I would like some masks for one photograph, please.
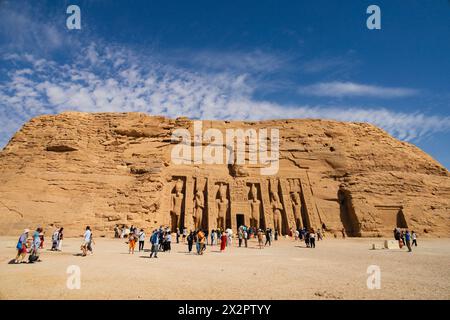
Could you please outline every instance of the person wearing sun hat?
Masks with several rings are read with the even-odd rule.
[[[18,252],[14,261],[16,263],[18,263],[18,260],[21,255],[23,252],[24,247],[26,247],[26,243],[28,238],[28,235],[30,230],[28,229],[24,229],[24,230],[20,237],[19,238],[16,248]]]

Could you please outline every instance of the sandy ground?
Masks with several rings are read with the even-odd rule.
[[[257,249],[255,240],[251,240],[248,248],[231,247],[221,254],[218,247],[209,247],[204,256],[187,253],[187,244],[173,244],[171,253],[159,253],[158,259],[148,259],[149,252],[128,254],[128,247],[122,239],[97,238],[93,256],[78,257],[81,238],[64,239],[63,252],[53,252],[49,250],[49,242],[41,253],[41,262],[33,264],[7,264],[15,255],[16,238],[0,236],[0,299],[7,299],[450,299],[450,239],[419,239],[419,245],[412,254],[400,249],[390,250],[370,250],[372,242],[383,243],[383,239],[328,239],[318,242],[316,249],[305,248],[304,243],[290,239],[279,240],[271,248]],[[379,265],[381,272],[381,288],[369,290],[367,286],[367,269],[369,265]],[[68,289],[66,283],[69,276],[66,272],[69,265],[78,265],[81,271],[81,289]],[[146,251],[150,244],[146,241]]]

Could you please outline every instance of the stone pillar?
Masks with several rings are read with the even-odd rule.
[[[217,192],[215,184],[215,180],[211,178],[207,178],[207,199],[205,199],[205,203],[207,200],[207,206],[208,226],[208,230],[213,230],[217,229],[217,225],[216,204],[216,192]]]
[[[302,171],[301,176],[301,184],[302,194],[304,198],[305,202],[306,210],[311,227],[315,229],[321,227],[320,219],[311,189],[311,187],[308,176],[307,171]]]
[[[294,215],[293,208],[290,197],[289,187],[288,183],[286,179],[280,179],[280,183],[282,192],[281,202],[282,201],[284,207],[286,222],[285,222],[287,227],[289,231],[293,228],[296,229],[295,217]]]
[[[261,181],[261,194],[262,200],[261,198],[263,209],[265,222],[266,224],[266,228],[270,228],[274,229],[274,221],[272,209],[270,199],[269,180],[265,179]]]
[[[189,230],[193,229],[194,225],[193,221],[194,199],[194,181],[193,177],[187,177],[186,179],[186,183],[185,204],[185,211],[184,216],[185,220],[184,224],[187,229]]]

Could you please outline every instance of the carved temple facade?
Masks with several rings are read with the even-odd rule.
[[[312,196],[311,190],[308,180],[307,172],[303,170],[303,173],[295,177],[225,177],[221,178],[216,176],[180,174],[170,176],[170,182],[165,187],[164,193],[170,195],[161,208],[162,212],[166,212],[164,224],[170,226],[172,230],[185,227],[189,230],[194,230],[200,228],[210,230],[219,228],[223,229],[230,228],[235,231],[241,225],[278,230],[282,234],[288,234],[290,230],[300,228],[321,228],[320,214]]]

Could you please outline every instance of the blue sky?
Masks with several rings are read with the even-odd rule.
[[[139,111],[162,115],[209,119],[326,118],[340,120],[369,122],[379,126],[398,138],[416,144],[449,169],[450,159],[450,2],[446,0],[420,1],[341,1],[335,0],[295,1],[108,1],[7,1],[0,1],[0,147],[4,146],[25,121],[38,114],[51,114],[69,110],[100,112],[107,111]],[[67,30],[66,25],[66,9],[71,3],[81,7],[81,30]],[[381,30],[368,30],[366,26],[366,8],[374,3],[381,8]]]

